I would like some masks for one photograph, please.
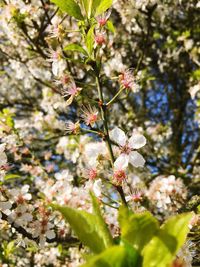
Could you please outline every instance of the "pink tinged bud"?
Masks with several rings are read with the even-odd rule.
[[[119,75],[119,80],[122,86],[126,89],[132,89],[135,83],[135,79],[133,75],[131,70],[127,70],[125,71]]]
[[[99,33],[95,35],[95,41],[97,45],[103,45],[106,41],[104,35],[101,33]]]
[[[72,122],[68,122],[66,126],[67,126],[66,129],[67,132],[69,133],[78,134],[80,130],[80,126],[79,122],[74,123]]]
[[[64,85],[68,84],[70,81],[70,76],[68,75],[63,75],[60,80],[61,84]]]
[[[70,105],[72,102],[74,98],[75,97],[79,94],[82,89],[82,88],[75,86],[77,85],[73,82],[69,83],[71,84],[67,84],[66,88],[64,88],[61,90],[63,97],[69,97],[66,103],[68,105]]]
[[[54,51],[52,55],[53,60],[57,60],[61,57],[60,56],[59,52],[55,51]]]
[[[88,117],[87,123],[85,124],[90,125],[92,126],[97,120],[97,114],[89,114]]]
[[[102,18],[98,19],[98,22],[101,27],[102,27],[107,23],[107,19],[105,18]]]
[[[93,108],[90,106],[86,107],[82,109],[83,114],[82,117],[84,121],[86,124],[87,125],[93,126],[93,125],[98,119],[98,111],[94,106]]]
[[[114,178],[117,182],[117,183],[121,184],[126,178],[126,174],[124,170],[115,170],[114,173]]]
[[[132,195],[132,198],[134,202],[140,202],[142,199],[142,194],[140,193],[136,193]]]
[[[100,27],[106,26],[105,25],[107,22],[111,14],[111,10],[109,10],[102,15],[97,18],[97,20],[99,24]]]
[[[95,180],[97,177],[97,170],[95,169],[91,169],[88,171],[89,179],[91,180]]]
[[[5,165],[0,166],[0,170],[8,171],[11,167],[7,164]]]

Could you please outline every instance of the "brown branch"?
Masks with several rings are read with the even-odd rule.
[[[66,236],[62,238],[57,235],[54,239],[48,239],[48,237],[46,241],[49,243],[55,243],[53,242],[62,243],[70,244],[71,246],[75,246],[81,242],[76,238],[69,235]],[[27,237],[29,239],[34,241],[38,243],[39,242],[39,238],[37,237],[33,237],[33,235],[26,230],[26,229],[21,226],[18,225],[14,222],[10,223],[11,227],[15,228],[15,229],[18,233],[22,234],[23,237]],[[2,216],[1,219],[7,221],[9,220],[9,218],[6,214],[1,211]]]

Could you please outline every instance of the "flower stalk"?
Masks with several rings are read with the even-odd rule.
[[[109,135],[108,123],[107,110],[107,105],[104,104],[104,99],[99,74],[97,71],[97,65],[96,67],[92,69],[94,70],[96,78],[96,82],[99,98],[101,104],[100,106],[101,114],[101,118],[103,122],[104,131],[106,144],[108,149],[111,160],[112,167],[114,166],[114,162],[115,160],[112,148],[111,141]],[[123,190],[121,186],[119,185],[114,185],[120,196],[123,203],[123,204],[127,205],[127,204]]]

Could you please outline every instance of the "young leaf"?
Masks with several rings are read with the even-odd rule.
[[[88,55],[86,50],[84,48],[77,44],[70,44],[64,47],[64,51],[76,51],[81,53],[87,56]]]
[[[167,220],[167,222],[163,225],[158,233],[145,247],[142,252],[143,256],[143,267],[168,267],[171,262],[172,262],[178,251],[185,242],[188,231],[189,231],[188,224],[193,214],[182,214],[180,215],[174,216]]]
[[[7,180],[14,179],[22,177],[21,176],[17,174],[8,174],[4,176],[4,180],[6,181]]]
[[[127,248],[126,246],[114,246],[105,250],[105,251],[98,255],[93,257],[85,264],[80,267],[135,267],[138,259],[138,254],[136,250],[135,250],[131,247]]]
[[[106,249],[106,246],[104,242],[104,235],[101,231],[97,222],[96,216],[87,212],[73,209],[66,206],[52,205],[51,206],[56,210],[60,211],[66,220],[70,225],[74,231],[75,233],[84,245],[88,246],[94,253],[99,253]]]
[[[135,213],[133,213],[133,212],[129,210],[126,206],[122,205],[124,206],[120,206],[119,208],[118,215],[118,219],[121,229],[125,223],[126,225],[127,219],[128,218]]]
[[[89,56],[91,56],[94,48],[94,29],[95,25],[93,25],[89,30],[86,37],[86,45]]]
[[[125,240],[132,244],[134,248],[140,251],[151,239],[159,229],[159,225],[157,220],[148,212],[144,212],[146,213],[136,214],[129,214],[125,219],[119,218],[120,225],[121,229],[121,234],[122,240]]]
[[[84,18],[81,12],[81,10],[78,4],[73,0],[51,0],[51,2],[55,3],[61,10],[65,12],[69,15],[77,19],[78,20],[83,20]]]
[[[111,7],[113,1],[111,0],[101,0],[99,5],[98,5],[96,9],[95,16],[97,16],[101,14]]]
[[[110,32],[115,33],[115,28],[113,24],[109,19],[107,22],[107,27]]]
[[[92,7],[92,14],[94,15],[96,12],[97,7],[100,5],[101,1],[102,0],[93,0]]]
[[[184,213],[186,214],[182,214],[174,216],[168,219],[161,228],[166,232],[172,236],[176,238],[177,242],[176,252],[178,252],[178,251],[184,243],[186,239],[189,229],[188,225],[193,215],[191,214],[193,213]]]
[[[113,241],[112,236],[107,226],[101,213],[100,207],[99,206],[98,201],[94,194],[91,192],[92,203],[93,207],[93,212],[96,217],[97,222],[99,226],[99,229],[102,234],[104,241],[106,247],[111,246],[113,245]]]
[[[88,18],[92,17],[91,16],[92,10],[93,0],[82,0],[84,7],[87,17]]]
[[[165,232],[161,230],[160,230],[158,234],[152,238],[150,242],[145,246],[143,252],[142,251],[143,259],[142,267],[168,267],[169,265],[173,260],[174,259],[177,242],[176,239]]]

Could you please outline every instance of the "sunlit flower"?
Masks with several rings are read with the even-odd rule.
[[[67,101],[67,105],[70,105],[75,97],[79,94],[82,89],[82,88],[76,86],[75,82],[71,81],[73,82],[70,82],[65,88],[64,87],[62,91],[63,97],[69,97]]]
[[[52,71],[55,76],[59,76],[62,75],[62,74],[66,67],[66,63],[64,59],[62,58],[62,54],[60,50],[56,50],[56,51],[52,49],[49,49],[48,51],[48,55],[49,59],[47,61],[51,62],[52,64]]]
[[[98,162],[97,163],[96,159],[91,159],[89,160],[91,161],[87,162],[87,166],[83,173],[84,176],[90,180],[95,180],[98,176],[98,172],[97,168]]]
[[[56,85],[62,85],[64,88],[67,87],[72,80],[72,78],[69,73],[66,72],[62,74],[59,78],[60,79],[57,79],[54,81]]]
[[[48,57],[50,58],[46,60],[50,62],[55,62],[61,60],[62,56],[62,54],[60,50],[54,50],[50,48],[47,52],[48,52]]]
[[[120,151],[121,153],[114,163],[114,167],[119,170],[125,169],[128,165],[128,163],[129,163],[135,167],[143,167],[145,162],[145,161],[142,155],[136,151],[133,150],[138,149],[142,147],[146,144],[146,139],[143,135],[139,134],[134,134],[128,139],[123,131],[117,127],[115,127],[110,133],[110,138],[120,146]]]
[[[105,25],[107,22],[111,14],[111,10],[106,11],[108,12],[103,13],[103,14],[98,16],[97,19],[99,26],[101,27],[105,26]]]
[[[177,178],[173,175],[169,175],[171,176],[159,176],[153,180],[147,193],[147,196],[153,205],[155,205],[162,213],[163,211],[167,212],[171,211],[171,212],[175,211],[179,208],[181,207],[181,203],[183,203],[187,196],[187,191],[185,186],[180,178],[176,179]]]
[[[18,205],[14,210],[13,209],[9,215],[9,219],[11,222],[15,222],[16,225],[21,226],[26,226],[27,224],[28,223],[32,221],[33,217],[28,208],[28,206],[24,205]]]
[[[123,88],[126,89],[130,89],[134,91],[135,92],[137,92],[139,89],[139,87],[136,81],[136,77],[134,76],[133,71],[132,69],[129,69],[123,72],[119,75],[119,81]]]
[[[41,220],[42,221],[37,221],[33,222],[31,226],[32,226],[33,236],[34,237],[39,237],[39,241],[42,248],[45,244],[46,240],[46,238],[51,240],[52,239],[56,237],[54,230],[52,228],[55,226],[51,223],[49,223],[47,218],[46,217]]]
[[[32,196],[29,192],[28,194],[29,189],[29,185],[25,185],[20,189],[18,189],[14,188],[9,191],[10,195],[11,195],[11,199],[15,201],[18,204],[24,204],[26,201],[31,199],[32,197]]]
[[[98,117],[98,111],[95,107],[91,107],[89,104],[88,106],[83,108],[82,110],[83,114],[81,116],[86,124],[87,125],[93,126],[96,121],[97,123]]]
[[[53,29],[49,32],[49,37],[51,38],[55,38],[59,40],[60,41],[62,40],[65,35],[65,32],[63,26],[60,24],[56,25],[53,25]]]
[[[66,123],[66,132],[69,133],[78,134],[80,131],[80,124],[78,120],[76,123],[74,123],[70,121]]]
[[[96,44],[101,46],[102,45],[106,43],[105,34],[104,32],[97,32],[95,35],[95,40]]]
[[[126,197],[126,200],[127,202],[132,201],[136,203],[141,201],[143,198],[143,192],[140,190],[136,188],[136,189],[133,190],[132,194]]]
[[[192,262],[194,257],[196,253],[195,252],[195,245],[192,241],[188,240],[181,248],[178,252],[175,259],[170,267],[192,267]]]

